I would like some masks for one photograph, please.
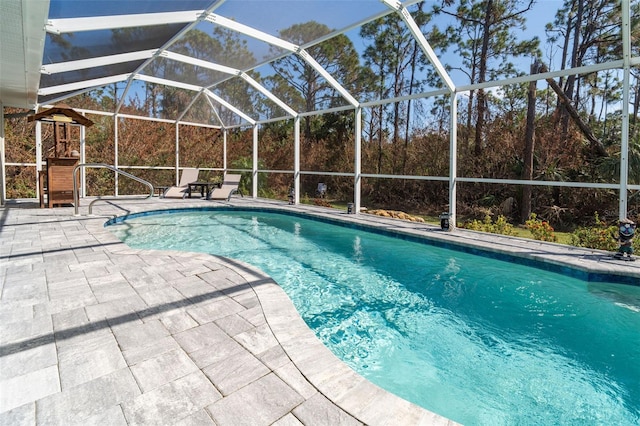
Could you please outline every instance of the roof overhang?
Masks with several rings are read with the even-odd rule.
[[[0,5],[0,60],[0,103],[5,106],[31,109],[36,105],[40,81],[41,69],[46,33],[45,28],[49,12],[49,0],[1,0]]]

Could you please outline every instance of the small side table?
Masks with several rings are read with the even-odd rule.
[[[154,188],[158,193],[158,197],[161,198],[163,194],[169,187],[170,186],[155,186]]]
[[[201,197],[205,197],[209,201],[210,194],[209,187],[213,187],[218,185],[218,182],[197,181],[189,183],[189,197],[191,199],[192,193],[200,189]]]

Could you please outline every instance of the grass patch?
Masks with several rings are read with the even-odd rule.
[[[518,225],[512,227],[512,235],[519,238],[535,240],[531,231],[522,225]],[[572,246],[571,241],[571,233],[553,231],[557,238],[557,243],[565,245]],[[415,216],[423,218],[426,224],[432,225],[438,227],[440,226],[440,220],[438,216],[426,215],[413,215]],[[334,209],[347,211],[347,201],[331,200],[330,204]],[[314,200],[313,198],[300,201],[306,204],[314,204]],[[462,223],[465,220],[461,220]]]

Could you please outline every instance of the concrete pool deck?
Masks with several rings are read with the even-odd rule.
[[[450,421],[380,389],[352,371],[323,346],[299,316],[288,297],[271,278],[247,264],[210,255],[169,251],[136,250],[128,247],[103,227],[106,219],[135,212],[171,208],[217,206],[228,204],[203,200],[168,200],[155,198],[144,202],[123,200],[96,203],[93,216],[87,216],[86,200],[80,210],[84,216],[73,217],[73,208],[37,209],[35,203],[10,203],[0,209],[0,425],[89,424],[104,425],[170,424],[181,425],[334,425],[343,424],[400,425],[455,424]],[[345,220],[411,235],[425,235],[448,242],[486,246],[503,253],[518,252],[523,256],[561,265],[568,264],[590,273],[621,272],[640,281],[640,262],[623,262],[597,251],[458,230],[444,234],[432,226],[308,206],[291,206],[273,201],[233,198],[230,205],[276,208],[306,212],[332,219]]]

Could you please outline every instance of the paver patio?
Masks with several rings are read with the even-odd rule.
[[[130,249],[103,227],[107,218],[136,211],[187,206],[215,206],[221,203],[199,200],[153,200],[141,202],[96,203],[93,216],[73,216],[73,208],[38,209],[27,203],[11,203],[0,209],[0,425],[140,425],[144,424],[207,425],[350,425],[361,424],[384,425],[454,424],[447,420],[380,389],[352,371],[321,344],[297,313],[284,291],[269,276],[242,262],[204,254]],[[640,262],[617,262],[603,252],[463,231],[441,233],[435,227],[363,215],[353,215],[307,206],[293,206],[261,200],[235,199],[230,203],[305,210],[311,213],[372,225],[391,231],[420,235],[429,233],[433,238],[485,247],[595,272],[622,271],[640,281]]]
[[[98,203],[94,208],[95,217],[73,216],[73,208],[36,209],[27,203],[11,203],[0,209],[0,277],[2,296],[0,303],[0,425],[141,425],[145,424],[206,425],[228,425],[447,424],[451,422],[392,395],[357,376],[324,347],[298,315],[289,299],[272,279],[251,266],[233,260],[202,254],[130,249],[103,227],[107,217],[145,209],[209,205],[214,203],[197,200],[153,200],[145,202]]]

